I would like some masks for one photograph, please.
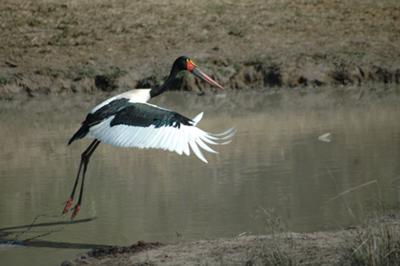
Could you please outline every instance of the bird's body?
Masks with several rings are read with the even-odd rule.
[[[175,112],[146,103],[147,101],[150,89],[140,89],[126,92],[115,96],[106,100],[95,107],[89,113],[79,129],[72,137],[69,141],[69,144],[78,139],[85,137],[96,139],[104,143],[120,147],[155,148],[172,151],[180,155],[184,154],[189,155],[191,149],[200,160],[207,162],[198,146],[209,152],[215,152],[206,144],[216,144],[217,137],[196,127],[196,125],[202,117],[202,112],[192,120]],[[220,139],[228,137],[233,132],[229,129]]]
[[[207,162],[201,150],[216,153],[209,145],[224,144],[235,134],[233,128],[219,134],[213,134],[203,131],[195,125],[202,119],[203,112],[194,118],[190,119],[178,113],[147,103],[152,98],[164,92],[180,70],[187,70],[200,77],[211,84],[221,88],[221,86],[195,67],[194,63],[186,57],[180,57],[175,61],[170,75],[163,85],[152,89],[137,89],[128,91],[105,100],[93,108],[86,117],[81,126],[71,138],[68,144],[85,137],[95,139],[82,155],[81,163],[71,195],[64,208],[63,213],[67,213],[71,206],[77,184],[83,166],[82,184],[79,199],[73,213],[72,218],[79,212],[82,196],[85,175],[90,156],[101,142],[121,147],[153,148],[167,150],[180,154],[190,155],[191,150],[202,162]]]
[[[136,89],[134,90],[130,90],[107,99],[94,107],[88,114],[86,118],[82,123],[81,127],[74,135],[69,141],[68,144],[71,144],[74,140],[85,137],[89,132],[91,127],[102,123],[106,119],[116,115],[120,111],[132,104],[137,103],[146,103],[150,98],[150,89]],[[89,137],[92,137],[92,134],[89,134]]]

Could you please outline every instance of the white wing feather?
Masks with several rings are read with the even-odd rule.
[[[145,149],[153,148],[167,150],[178,153],[180,155],[184,154],[190,156],[190,148],[201,161],[208,163],[200,149],[213,153],[218,153],[207,145],[225,144],[218,141],[228,141],[234,135],[235,130],[231,129],[219,134],[213,134],[206,132],[195,126],[201,119],[204,113],[201,113],[193,119],[193,126],[185,125],[181,124],[180,127],[165,126],[159,127],[152,125],[145,127],[126,125],[121,124],[119,125],[109,126],[114,116],[112,116],[100,123],[90,128],[88,137],[95,138],[105,143],[121,147],[135,147]]]

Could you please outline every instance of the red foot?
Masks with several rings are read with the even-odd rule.
[[[66,203],[62,213],[63,214],[67,213],[72,205],[73,201],[73,199],[71,198],[69,198]]]
[[[74,208],[73,212],[71,216],[71,219],[72,221],[79,212],[80,210],[80,206],[78,203]]]

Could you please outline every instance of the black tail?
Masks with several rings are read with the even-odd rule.
[[[71,138],[68,142],[68,146],[69,145],[74,141],[82,138],[86,136],[86,135],[89,131],[89,128],[87,126],[83,125],[79,128],[79,129]]]

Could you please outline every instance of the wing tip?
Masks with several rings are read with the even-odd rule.
[[[204,112],[201,112],[192,119],[193,123],[193,126],[195,126],[199,123],[202,118],[204,114]]]
[[[207,133],[205,136],[207,140],[206,141],[211,144],[216,145],[223,145],[227,144],[231,142],[234,135],[236,134],[237,130],[234,128],[229,128],[229,129],[221,133],[213,134],[215,133]]]
[[[76,140],[80,139],[86,136],[89,131],[89,128],[87,126],[83,125],[77,130],[79,131],[76,131],[74,135],[69,139],[68,144],[69,145]]]

